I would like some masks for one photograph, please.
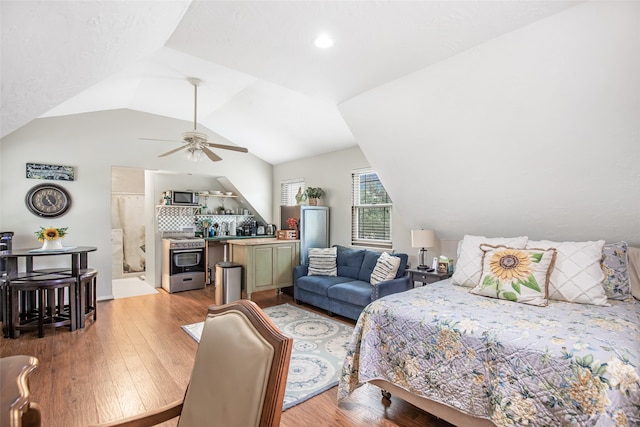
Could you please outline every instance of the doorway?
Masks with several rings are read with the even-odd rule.
[[[112,173],[111,216],[112,234],[112,292],[115,298],[120,298],[158,292],[146,282],[145,211],[145,171],[141,169],[112,166]]]

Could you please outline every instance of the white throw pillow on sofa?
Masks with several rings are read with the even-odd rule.
[[[310,248],[308,252],[308,257],[309,261],[308,268],[308,275],[311,276],[315,275],[318,276],[337,276],[337,247],[331,248]]]
[[[549,299],[575,303],[599,305],[607,305],[607,297],[602,282],[605,276],[601,267],[601,263],[604,240],[579,242],[559,242],[544,240],[540,241],[529,241],[526,248],[545,249],[554,248],[558,251],[554,268],[551,273],[549,288]]]
[[[374,285],[385,281],[394,279],[400,265],[401,261],[400,257],[392,256],[385,252],[383,252],[379,257],[373,270],[370,277],[370,283]]]
[[[459,247],[458,259],[456,263],[455,271],[452,277],[452,283],[461,286],[473,288],[478,285],[482,274],[482,261],[484,253],[480,248],[480,244],[487,244],[493,246],[498,246],[502,245],[513,248],[520,249],[524,249],[528,240],[528,236],[521,236],[513,238],[488,238],[484,236],[465,235]]]

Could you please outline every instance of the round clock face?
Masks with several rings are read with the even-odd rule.
[[[66,213],[71,204],[71,198],[66,189],[58,185],[52,184],[40,184],[30,189],[26,196],[25,201],[27,208],[36,215],[42,217],[57,217]]]

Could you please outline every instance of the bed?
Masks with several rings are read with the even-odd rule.
[[[455,425],[525,425],[548,426],[562,425],[591,426],[640,425],[640,303],[629,295],[624,298],[607,299],[604,306],[547,299],[545,306],[522,304],[507,299],[491,298],[471,293],[470,288],[454,284],[448,280],[382,298],[367,306],[358,320],[345,360],[338,391],[338,399],[343,400],[364,383],[371,383]]]

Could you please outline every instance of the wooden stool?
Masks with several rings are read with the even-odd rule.
[[[84,327],[86,318],[93,317],[94,323],[97,319],[97,278],[98,272],[97,270],[88,268],[80,270],[79,301],[80,303],[78,313],[78,327]]]
[[[11,338],[18,338],[21,330],[27,330],[38,329],[38,337],[44,337],[44,327],[53,327],[68,326],[72,332],[77,328],[77,296],[76,289],[78,285],[75,277],[52,274],[20,278],[12,280],[8,283],[11,308],[11,320],[9,326]],[[68,304],[65,304],[65,295],[68,299]]]

